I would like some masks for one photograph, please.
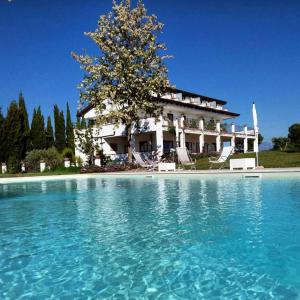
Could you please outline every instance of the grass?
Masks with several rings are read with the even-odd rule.
[[[279,168],[300,167],[300,152],[292,152],[270,151],[264,151],[259,153],[259,165],[268,168]],[[75,167],[66,168],[62,167],[51,171],[46,171],[42,173],[30,173],[8,174],[0,174],[0,178],[17,177],[23,177],[61,175],[76,174],[80,174],[80,168]],[[196,169],[203,170],[209,169],[210,165],[208,161],[208,157],[197,159],[196,164]],[[255,153],[249,153],[245,154],[234,154],[229,158],[242,158],[255,157]],[[213,168],[219,168],[216,164]],[[229,160],[226,166],[229,167]]]
[[[80,168],[76,167],[72,167],[68,168],[61,167],[54,170],[44,171],[46,172],[32,173],[26,173],[8,174],[9,173],[4,174],[0,174],[0,178],[21,177],[25,177],[42,176],[62,175],[75,174],[79,174],[80,172]]]
[[[283,168],[296,167],[300,167],[300,152],[293,152],[269,151],[264,151],[259,153],[259,165],[268,168]],[[202,158],[197,160],[196,165],[196,169],[208,169],[210,165],[207,158]],[[244,158],[255,157],[255,153],[249,153],[245,154],[234,154],[229,158]],[[214,168],[218,168],[217,164]],[[229,160],[227,166],[229,166]]]

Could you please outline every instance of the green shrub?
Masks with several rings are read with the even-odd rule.
[[[48,148],[50,149],[34,150],[30,151],[26,156],[25,160],[26,170],[29,172],[39,172],[40,170],[40,162],[41,160],[45,161],[47,167],[51,169],[58,167],[63,165],[63,160],[60,155],[58,151],[54,148]]]
[[[10,156],[8,159],[7,163],[7,167],[8,173],[15,174],[19,172],[20,172],[21,168],[21,164],[19,160],[14,156]]]
[[[73,150],[70,148],[64,148],[61,154],[62,159],[67,158],[72,162],[76,161],[75,160],[75,156]]]

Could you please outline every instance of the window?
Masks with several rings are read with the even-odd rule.
[[[186,147],[191,153],[192,151],[192,142],[186,142]]]
[[[149,141],[141,141],[139,144],[140,152],[149,152],[151,151],[150,146],[148,142]]]
[[[172,122],[173,122],[174,118],[174,115],[170,113],[168,113],[167,116],[168,120]]]
[[[173,148],[174,148],[174,143],[173,141],[169,141],[165,140],[164,139],[163,144],[164,153],[170,153],[170,149]]]

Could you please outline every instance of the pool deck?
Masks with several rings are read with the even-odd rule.
[[[149,176],[156,175],[161,176],[166,175],[170,176],[187,175],[202,175],[206,177],[208,175],[240,175],[245,176],[257,175],[255,176],[264,175],[274,175],[281,176],[285,175],[294,176],[292,175],[300,176],[300,167],[295,168],[264,168],[252,170],[230,170],[226,169],[202,170],[181,170],[179,169],[174,172],[162,172],[154,171],[136,170],[120,172],[95,173],[81,174],[56,175],[42,176],[29,176],[0,178],[0,184],[14,183],[25,182],[42,181],[51,180],[66,180],[71,179],[90,178],[110,176]]]

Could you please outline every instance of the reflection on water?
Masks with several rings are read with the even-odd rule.
[[[75,180],[47,181],[5,185],[0,185],[0,226],[1,240],[0,265],[1,299],[35,296],[39,298],[59,297],[104,299],[109,298],[137,298],[144,294],[144,298],[154,299],[231,298],[279,298],[296,299],[300,294],[300,236],[293,233],[300,231],[299,183],[293,180],[280,181],[259,179],[221,178],[216,179],[191,177],[174,178],[161,176],[156,178],[124,178],[120,177],[86,178]]]

